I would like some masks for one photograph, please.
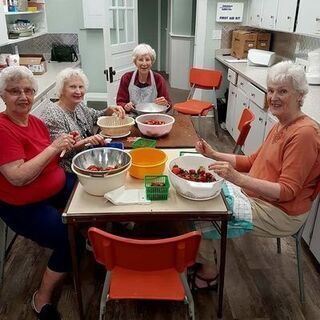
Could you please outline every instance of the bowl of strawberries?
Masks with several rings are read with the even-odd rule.
[[[207,167],[215,161],[201,155],[184,155],[174,159],[169,163],[168,174],[171,184],[175,188],[176,192],[187,199],[196,200],[209,200],[219,195],[221,191],[222,185],[224,180],[212,171],[210,171]]]

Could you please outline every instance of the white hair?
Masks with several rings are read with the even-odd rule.
[[[292,88],[298,92],[302,95],[301,106],[305,96],[309,92],[309,88],[305,73],[303,67],[290,61],[282,61],[271,67],[268,72],[267,79],[267,84],[272,83],[287,83],[291,84]]]
[[[59,73],[56,78],[56,85],[55,87],[58,98],[60,98],[62,94],[64,87],[65,83],[71,79],[73,77],[77,77],[81,79],[84,85],[85,91],[85,93],[88,89],[89,85],[89,81],[82,69],[78,68],[66,68]]]
[[[0,74],[0,95],[4,94],[4,92],[9,82],[13,81],[15,82],[23,80],[27,80],[30,81],[32,87],[36,92],[38,89],[38,85],[36,80],[32,72],[27,67],[23,66],[11,66],[4,68]]]
[[[143,43],[138,45],[134,48],[132,55],[133,61],[135,63],[138,57],[146,55],[149,55],[152,61],[153,64],[156,59],[156,52],[150,45]]]

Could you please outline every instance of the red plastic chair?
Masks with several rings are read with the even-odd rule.
[[[222,72],[215,70],[202,69],[196,68],[191,68],[189,76],[189,80],[191,89],[188,96],[187,101],[175,104],[173,108],[177,111],[181,113],[189,115],[198,116],[198,125],[199,129],[201,128],[200,123],[200,116],[206,116],[210,110],[214,110],[215,132],[218,138],[219,136],[218,128],[219,126],[218,119],[218,115],[216,106],[210,101],[204,101],[200,100],[192,99],[195,89],[212,90],[214,91],[219,88],[222,81]]]
[[[163,239],[151,240],[142,240],[123,238],[93,227],[88,230],[89,239],[92,245],[95,258],[98,263],[105,265],[107,272],[101,298],[100,309],[100,319],[102,319],[106,311],[106,302],[111,299],[139,299],[187,301],[189,304],[189,314],[192,319],[195,319],[193,298],[184,273],[186,268],[194,264],[196,257],[201,237],[200,232],[192,232],[175,237]]]
[[[238,129],[240,132],[233,151],[234,154],[239,154],[243,145],[244,145],[246,139],[251,128],[251,123],[254,121],[255,117],[251,110],[247,108],[244,108],[238,125]]]

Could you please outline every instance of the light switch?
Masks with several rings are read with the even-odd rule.
[[[212,39],[215,40],[220,40],[221,38],[221,32],[222,34],[221,30],[213,30],[212,33]]]

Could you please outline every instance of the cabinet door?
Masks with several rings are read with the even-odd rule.
[[[276,23],[276,30],[284,31],[289,32],[293,32],[297,6],[297,0],[282,0],[278,2],[277,18]]]
[[[259,27],[261,22],[262,1],[263,0],[251,0],[250,5],[248,20],[248,24],[252,26]]]
[[[2,1],[0,1],[0,45],[7,43],[8,39],[7,34],[6,21],[4,13],[4,5]]]
[[[234,134],[234,121],[235,114],[234,116],[235,107],[235,103],[237,92],[237,87],[231,83],[229,85],[228,102],[227,106],[226,123],[226,127],[228,131],[231,135],[233,138]]]
[[[271,129],[278,120],[277,119],[277,118],[272,115],[273,114],[267,113],[266,125],[265,129],[264,140],[265,140],[267,136]]]
[[[103,28],[105,25],[105,15],[104,4],[104,0],[82,0],[83,16],[83,22],[84,28]]]
[[[249,106],[250,110],[254,113],[255,117],[255,119],[252,123],[251,128],[245,142],[243,150],[245,154],[249,155],[256,151],[261,145],[263,143],[266,120],[266,111],[263,110],[254,103],[255,102],[250,101]]]
[[[318,261],[319,263],[320,261],[320,212],[320,208],[319,206],[317,213],[317,215],[315,221],[314,227],[310,244],[310,249]]]
[[[40,118],[40,116],[44,110],[47,106],[49,102],[46,97],[47,96],[45,96],[41,98],[32,109],[31,112],[33,115]]]
[[[268,29],[275,29],[276,16],[277,14],[278,0],[267,0],[269,1],[264,0],[263,2],[262,15],[261,23],[261,27]]]
[[[238,129],[238,125],[244,108],[249,106],[249,99],[245,92],[244,92],[238,88],[237,89],[237,93],[235,101],[234,116],[234,124],[233,137],[236,141],[237,140],[240,132]]]
[[[318,35],[320,35],[320,1],[300,0],[298,15],[296,32],[307,34]]]

